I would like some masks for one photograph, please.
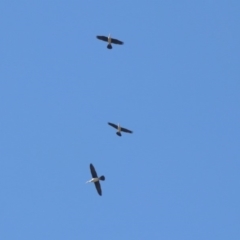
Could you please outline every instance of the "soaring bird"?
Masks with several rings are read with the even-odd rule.
[[[112,38],[111,39],[110,33],[108,37],[104,36],[97,36],[98,39],[103,41],[108,42],[107,48],[110,49],[112,49],[112,47],[111,43],[122,45],[123,45],[123,42],[119,40]]]
[[[109,125],[117,129],[118,131],[115,133],[119,136],[121,136],[121,132],[132,133],[134,133],[132,131],[122,127],[118,124],[118,125],[108,122]]]
[[[101,175],[103,176],[98,177],[97,174],[97,173],[93,165],[91,163],[90,165],[90,169],[92,177],[93,178],[85,183],[89,183],[92,182],[94,183],[98,193],[101,197],[102,193],[101,187],[100,183],[100,180],[104,181],[105,180],[105,176]]]

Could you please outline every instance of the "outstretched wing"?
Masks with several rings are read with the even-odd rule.
[[[97,36],[98,39],[104,41],[108,42],[108,37],[104,36]]]
[[[119,40],[112,38],[111,39],[111,43],[122,45],[123,45],[123,42]]]
[[[102,193],[101,186],[99,181],[97,181],[96,183],[95,181],[95,186],[97,191],[100,196],[102,195]]]
[[[93,165],[91,164],[90,163],[90,167],[91,173],[93,178],[97,178],[98,177],[95,169]]]
[[[118,129],[118,126],[115,124],[108,122],[109,125],[117,129]]]
[[[123,132],[130,133],[134,133],[132,131],[125,128],[122,128],[121,126],[121,131]]]

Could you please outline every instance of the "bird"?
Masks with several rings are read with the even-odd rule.
[[[101,189],[100,180],[104,181],[105,179],[105,175],[104,177],[103,175],[99,177],[98,178],[97,173],[92,163],[90,165],[90,169],[92,177],[93,178],[85,183],[89,183],[93,182],[95,185],[97,191],[100,196],[102,196],[102,191]]]
[[[117,39],[111,38],[111,37],[110,33],[108,37],[104,36],[97,36],[97,39],[107,42],[108,42],[107,48],[110,49],[112,49],[112,47],[111,43],[122,45],[124,44],[123,42]]]
[[[134,133],[132,131],[122,127],[118,124],[118,125],[108,122],[109,125],[117,129],[118,131],[115,133],[119,136],[123,136],[121,134],[121,132],[132,133]]]

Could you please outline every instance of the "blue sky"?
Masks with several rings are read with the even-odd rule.
[[[61,239],[151,239],[178,240],[223,239],[240,240],[240,175],[240,126],[240,72],[239,68],[240,50],[240,1],[117,1],[25,1],[1,1],[0,76],[0,191],[0,239],[8,240],[17,239],[32,240]],[[89,167],[90,162],[94,164],[99,175],[105,174],[106,181],[102,183],[103,197],[98,196],[94,186],[84,183],[91,178]],[[109,35],[124,41],[124,46],[114,45],[112,50],[108,50],[105,43],[96,39],[96,35]],[[106,122],[118,123],[134,131],[133,135],[125,134],[120,138]]]

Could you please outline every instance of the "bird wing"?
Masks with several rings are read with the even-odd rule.
[[[123,42],[119,40],[112,38],[111,39],[111,43],[113,43],[121,45],[123,44]]]
[[[91,164],[90,163],[90,167],[91,173],[93,178],[97,178],[98,177],[95,169],[93,165]]]
[[[132,131],[125,128],[122,128],[121,126],[121,131],[124,132],[128,133],[132,133]]]
[[[101,40],[108,42],[108,37],[104,36],[97,36],[98,39]]]
[[[95,186],[99,195],[101,196],[102,194],[101,186],[99,181],[97,181],[96,183],[95,181]]]
[[[115,124],[108,122],[109,125],[117,129],[118,129],[118,126]]]

